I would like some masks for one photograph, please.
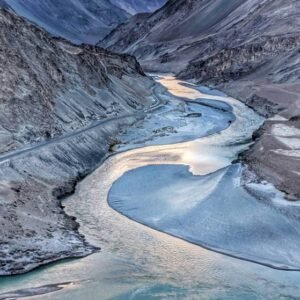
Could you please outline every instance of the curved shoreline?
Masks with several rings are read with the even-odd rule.
[[[227,167],[232,158],[228,153],[228,148],[233,147],[238,152],[249,146],[249,140],[238,139],[237,145],[230,144],[219,147],[213,147],[216,137],[221,137],[234,129],[240,136],[245,137],[244,133],[238,130],[236,121],[220,134],[211,135],[189,142],[183,142],[166,146],[162,145],[161,139],[155,147],[150,145],[156,142],[155,138],[146,145],[139,138],[140,143],[127,144],[127,140],[131,137],[132,131],[139,130],[144,138],[150,133],[141,130],[139,121],[132,129],[118,137],[120,143],[116,153],[110,153],[104,163],[90,175],[78,184],[74,193],[64,200],[65,212],[69,215],[75,216],[80,224],[79,232],[85,236],[88,242],[102,248],[102,251],[79,260],[75,259],[67,263],[55,264],[18,277],[18,281],[8,279],[4,280],[4,287],[0,288],[1,292],[48,285],[52,283],[69,281],[78,282],[78,286],[73,289],[65,289],[53,294],[53,299],[59,299],[65,296],[74,299],[81,299],[88,293],[97,300],[104,293],[106,299],[124,299],[139,289],[161,282],[161,289],[168,291],[170,285],[176,289],[191,285],[193,290],[184,291],[187,295],[197,295],[204,290],[198,286],[205,286],[204,294],[209,298],[210,293],[220,296],[224,295],[215,289],[216,285],[233,295],[267,295],[264,283],[266,280],[274,285],[274,292],[288,291],[277,287],[282,284],[292,284],[299,277],[297,272],[272,271],[258,264],[246,263],[250,260],[234,259],[229,255],[222,255],[215,251],[208,251],[203,247],[196,246],[179,238],[175,238],[170,235],[132,221],[114,210],[107,204],[107,196],[112,183],[122,176],[128,168],[134,168],[138,158],[140,165],[147,165],[153,163],[152,153],[158,150],[158,154],[154,159],[157,164],[165,163],[170,164],[185,165],[194,164],[189,170],[193,173],[200,173],[199,167],[202,163],[193,157],[188,149],[193,145],[200,148],[207,153],[208,145],[212,151],[208,151],[209,155],[220,148],[223,157],[219,162],[210,161],[214,164],[201,172],[205,174],[222,166]],[[154,112],[156,119],[161,114],[165,120],[174,112],[166,113],[165,109],[160,109]],[[192,119],[190,121],[199,121],[209,127],[206,119]],[[155,124],[146,118],[146,124],[151,125]],[[178,119],[174,119],[175,124],[183,125]],[[189,127],[199,133],[198,127]],[[173,142],[172,132],[168,139]],[[138,149],[127,150],[131,147],[138,147]],[[299,292],[295,287],[293,295]],[[188,155],[180,156],[181,151]],[[175,100],[173,108],[178,107]],[[176,134],[185,133],[185,129]],[[182,116],[186,115],[183,110]],[[196,105],[199,110],[201,106]],[[144,154],[140,155],[142,149]],[[126,287],[124,292],[124,282]]]
[[[166,233],[165,231],[158,229],[160,228],[151,227],[145,223],[136,220],[118,211],[121,214],[128,219],[132,221],[155,230],[159,232],[170,236],[176,238],[180,239],[187,242],[205,249],[211,251],[233,258],[243,261],[249,262],[257,264],[277,270],[293,272],[298,272],[300,271],[300,267],[298,268],[294,268],[278,266],[277,268],[276,264],[266,263],[261,262],[258,260],[253,259],[235,255],[228,252],[223,251],[208,245],[205,245],[205,243],[194,242],[191,240],[186,239],[170,233]],[[115,209],[108,201],[108,204],[110,208],[115,210]]]
[[[290,265],[284,265],[278,262],[274,261],[275,262],[269,261],[271,262],[263,261],[267,258],[261,257],[247,257],[247,255],[239,254],[232,251],[227,251],[221,248],[211,245],[199,240],[197,241],[187,237],[181,236],[159,228],[148,223],[133,217],[127,214],[121,210],[117,208],[113,201],[109,199],[113,186],[109,192],[108,201],[107,201],[110,208],[117,211],[119,213],[130,220],[138,223],[144,226],[150,227],[150,228],[160,232],[182,240],[211,251],[237,259],[253,263],[272,268],[273,269],[287,271],[296,272],[300,272],[300,267]],[[221,169],[214,172],[216,173],[223,170]],[[224,170],[225,170],[231,167],[225,167]],[[208,174],[213,176],[213,173]]]
[[[151,166],[151,162],[149,165],[140,167],[137,166],[131,170],[130,169],[113,183],[108,195],[108,205],[126,217],[132,220],[159,231],[183,239],[187,241],[208,249],[233,257],[260,264],[266,266],[282,270],[299,271],[300,267],[298,267],[290,262],[296,259],[295,254],[295,249],[292,248],[292,244],[290,244],[291,252],[287,253],[285,257],[280,251],[277,253],[284,256],[280,257],[279,255],[279,260],[277,262],[275,258],[277,251],[276,246],[271,244],[275,242],[270,239],[270,246],[266,243],[261,245],[268,248],[263,255],[264,251],[261,252],[261,255],[255,252],[255,248],[251,249],[251,245],[247,251],[237,248],[235,251],[227,249],[221,246],[215,246],[199,237],[199,239],[190,237],[189,232],[178,234],[180,233],[175,234],[173,231],[181,230],[180,227],[177,229],[173,228],[173,229],[167,227],[165,228],[159,226],[168,226],[166,222],[174,222],[178,216],[174,214],[174,220],[168,215],[171,214],[172,216],[172,208],[171,204],[168,204],[175,196],[164,195],[165,191],[169,184],[168,181],[165,184],[163,189],[162,196],[155,191],[155,194],[153,191],[157,189],[154,187],[144,194],[140,194],[146,191],[138,191],[134,192],[138,186],[143,185],[143,181],[139,181],[142,177],[146,176],[146,185],[153,182],[158,184],[160,180],[155,178],[154,174],[160,174],[161,177],[161,171],[153,171],[153,177],[147,177],[147,171]],[[222,148],[222,141],[225,145],[228,144],[235,145],[244,144],[248,142],[245,136],[241,135],[242,141],[235,132],[231,138],[230,133],[225,139],[225,141],[221,139],[221,143],[220,145]],[[258,228],[258,234],[264,234],[268,235],[267,231],[270,230],[270,236],[276,232],[276,225],[271,223],[267,227],[261,223],[263,230],[268,230],[261,233]],[[142,199],[148,203],[144,205],[149,206],[149,212],[153,213],[152,217],[145,212],[142,204],[139,203],[138,199]],[[182,217],[180,224],[185,224],[186,220],[190,218],[196,218],[200,216],[195,212],[190,212],[191,216],[187,217]],[[242,153],[233,149],[233,158],[229,165],[233,166],[234,161],[236,162],[240,153]],[[288,224],[285,219],[282,219],[282,223],[281,226],[285,226],[287,231],[290,225],[291,229],[293,225]],[[266,215],[264,216],[267,217],[269,213],[269,218],[276,218],[274,214],[270,208],[269,212],[265,210]],[[163,214],[162,218],[166,218],[167,220],[163,221],[165,219],[160,219],[161,210],[169,211],[167,218]],[[244,193],[248,190],[244,190],[242,185],[239,185],[240,192],[236,191],[236,195],[231,197],[236,197],[240,193]],[[213,223],[209,225],[202,224],[199,228],[199,232],[202,232],[201,226],[204,226],[203,231],[206,226],[210,226],[214,227]],[[156,202],[149,205],[154,198],[156,199],[160,199],[162,204]],[[187,84],[183,84],[183,86],[194,89],[199,90],[192,86]],[[248,229],[250,233],[251,228],[244,228],[242,227],[246,235]],[[192,98],[190,103],[196,102],[197,104],[199,103]],[[133,178],[126,181],[126,179],[129,175]],[[213,174],[213,172],[209,172],[206,176],[209,176]],[[262,209],[264,206],[261,205],[260,208],[258,204],[258,209]],[[165,225],[155,225],[159,222]],[[268,252],[272,253],[269,259],[268,254]],[[239,122],[243,122],[244,120],[240,118]],[[201,194],[201,188],[197,191]],[[244,200],[245,196],[241,195],[242,199]],[[153,196],[149,196],[148,193],[153,194]],[[251,217],[248,217],[249,221],[251,222]],[[197,177],[197,174],[193,174],[194,177]],[[178,182],[179,184],[182,180],[181,178]],[[226,243],[229,242],[230,243],[230,237]],[[141,149],[139,156],[143,151]],[[214,171],[218,171],[222,169],[217,169]],[[163,205],[171,205],[165,207]],[[279,218],[278,222],[280,222],[280,215]],[[293,257],[290,260],[289,256]],[[224,133],[218,132],[222,135]],[[201,223],[199,220],[198,222],[200,225]],[[232,238],[234,242],[234,235]],[[138,181],[137,187],[135,186]],[[226,129],[225,131],[225,137],[226,135]],[[152,166],[154,168],[156,164]],[[253,197],[252,201],[255,201]],[[209,202],[209,199],[205,200]],[[200,210],[198,213],[202,213]],[[282,236],[281,238],[287,238]],[[200,155],[205,155],[201,153]],[[134,175],[136,173],[139,175]],[[219,219],[218,221],[222,223]],[[298,224],[293,224],[296,226]],[[274,247],[272,252],[272,247]],[[249,254],[246,253],[250,251]],[[253,221],[255,222],[255,218]],[[182,227],[183,225],[179,225]]]

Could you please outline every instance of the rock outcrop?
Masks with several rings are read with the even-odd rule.
[[[68,257],[83,256],[95,251],[77,231],[78,225],[75,220],[64,213],[62,205],[62,197],[73,191],[77,181],[97,167],[108,153],[116,135],[137,120],[144,116],[144,110],[153,105],[152,89],[156,87],[154,82],[145,76],[135,58],[129,55],[118,55],[102,49],[91,46],[75,46],[64,40],[51,38],[48,34],[12,13],[0,8],[0,142],[1,146],[0,153],[0,275],[23,273],[45,263]]]

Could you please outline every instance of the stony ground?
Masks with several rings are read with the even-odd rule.
[[[61,198],[73,191],[77,181],[98,166],[107,154],[111,145],[115,143],[114,137],[132,123],[143,117],[143,111],[157,101],[151,92],[155,87],[155,82],[145,76],[136,60],[131,56],[114,54],[108,51],[90,46],[74,46],[61,39],[52,39],[49,35],[10,12],[0,9],[0,167],[0,275],[23,273],[36,267],[62,258],[83,256],[97,250],[86,243],[84,239],[78,232],[78,224],[73,218],[65,214],[61,205]]]

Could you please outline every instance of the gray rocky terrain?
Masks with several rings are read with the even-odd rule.
[[[78,225],[75,220],[64,213],[60,199],[72,191],[77,181],[97,167],[109,152],[109,148],[115,143],[115,135],[137,120],[144,117],[144,110],[152,106],[156,100],[152,93],[156,88],[155,82],[145,76],[135,58],[129,55],[118,55],[102,49],[91,46],[75,46],[64,40],[51,38],[48,34],[9,11],[0,8],[0,112],[0,225],[0,275],[23,273],[40,265],[63,258],[84,256],[96,250],[85,242],[83,237],[77,231]]]
[[[54,36],[64,38],[76,44],[84,43],[93,45],[103,38],[119,25],[127,20],[132,15],[142,12],[152,12],[161,7],[165,2],[165,0],[144,1],[138,0],[69,0],[65,1],[57,0],[45,0],[41,1],[31,0],[0,0],[0,6],[6,8],[10,9],[23,17],[36,24],[50,33]]]
[[[130,15],[124,10],[119,7],[114,5],[108,0],[48,0],[0,0],[0,6],[9,8],[16,12],[17,14],[26,18],[51,33],[52,35],[65,38],[77,44],[85,43],[90,44],[94,44],[109,33],[113,29],[120,24],[127,20]]]
[[[299,136],[300,100],[299,96],[300,86],[300,67],[299,62],[300,40],[300,2],[296,0],[266,0],[262,1],[254,0],[169,0],[163,8],[152,14],[143,14],[134,17],[113,31],[98,44],[115,51],[134,54],[145,69],[158,72],[174,72],[180,78],[215,87],[245,102],[266,118],[272,117],[255,136],[257,143],[243,156],[245,160],[259,176],[272,182],[280,189],[288,193],[291,199],[300,197],[299,183],[300,179],[300,166],[299,161],[300,153]]]
[[[95,15],[102,11],[98,1],[71,1],[72,5],[67,5],[62,1],[26,1],[0,0],[0,5],[11,11],[0,9],[0,178],[0,275],[23,273],[40,265],[64,258],[85,256],[97,250],[87,243],[78,232],[78,225],[75,219],[65,214],[61,202],[62,198],[73,191],[77,181],[89,173],[99,165],[117,142],[116,136],[144,117],[146,111],[157,103],[156,91],[160,89],[150,78],[146,77],[137,61],[130,53],[136,56],[145,69],[158,72],[175,72],[178,77],[218,88],[242,100],[268,119],[255,135],[256,143],[241,157],[260,178],[268,180],[287,193],[290,199],[300,198],[299,181],[300,177],[299,152],[300,129],[299,38],[299,2],[294,0],[281,1],[277,0],[212,0],[169,0],[165,6],[154,13],[138,14],[116,29],[98,44],[111,50],[86,45],[76,46],[60,38],[55,38],[14,14],[11,10],[39,25],[54,35],[67,38],[75,43],[93,43],[129,16],[122,10],[123,20],[118,14],[107,31],[102,31],[103,20]],[[157,135],[166,135],[173,128],[166,127],[162,133],[158,130]],[[116,55],[109,50],[129,53]],[[112,21],[111,10],[105,15]],[[58,4],[43,7],[43,3]]]

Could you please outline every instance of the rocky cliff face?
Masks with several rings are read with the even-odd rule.
[[[151,0],[153,1],[145,0],[111,0],[112,3],[126,11],[132,15],[134,15],[138,13],[153,12],[163,6],[166,2],[166,0]]]
[[[261,132],[261,140],[265,141],[263,146],[258,142],[251,150],[251,157],[248,161],[258,174],[274,183],[278,187],[295,196],[300,198],[300,192],[296,187],[295,180],[289,180],[296,177],[299,182],[299,172],[300,166],[297,157],[299,157],[299,145],[292,143],[292,138],[299,138],[298,134],[294,136],[287,133],[289,143],[278,142],[278,137],[274,137],[276,143],[262,137],[266,134],[273,135],[276,130],[273,126],[288,126],[290,134],[295,128],[299,128],[298,120],[300,113],[300,101],[299,97],[300,75],[299,55],[300,47],[300,2],[296,0],[281,1],[277,0],[215,0],[211,1],[205,0],[169,0],[163,8],[153,14],[133,18],[115,30],[99,44],[115,51],[134,54],[145,68],[152,71],[169,72],[175,72],[181,78],[191,80],[216,87],[225,91],[229,94],[242,100],[266,117],[270,117],[276,114],[281,121],[273,121],[272,126],[267,125]],[[267,154],[263,157],[260,148]],[[274,167],[270,167],[275,159]]]
[[[142,98],[147,105],[147,98],[140,97],[132,87],[129,78],[135,77],[149,85],[149,80],[144,75],[135,58],[127,55],[117,55],[105,50],[89,46],[77,47],[59,39],[55,40],[49,38],[47,34],[10,13],[1,10],[0,20],[1,28],[0,63],[1,67],[0,78],[1,82],[0,97],[1,114],[0,119],[0,139],[2,152],[17,148],[27,143],[36,142],[82,128],[94,121],[103,119],[134,110],[143,108]],[[121,82],[120,87],[116,86]]]
[[[45,0],[41,1],[31,0],[0,0],[0,6],[8,7],[14,11],[19,15],[31,21],[51,33],[52,35],[65,38],[77,44],[85,43],[90,44],[94,44],[109,33],[113,29],[120,24],[127,20],[130,15],[124,10],[114,5],[108,0],[69,0],[65,1],[57,0]]]
[[[63,40],[50,38],[48,34],[39,29],[10,12],[0,9],[0,142],[1,146],[0,165],[0,275],[21,273],[45,263],[67,257],[84,256],[95,250],[83,240],[77,231],[77,222],[64,214],[60,198],[72,191],[77,180],[95,168],[107,154],[116,134],[143,116],[143,110],[152,105],[154,100],[151,91],[155,86],[152,80],[146,77],[134,57],[127,55],[118,55],[102,49],[89,46],[74,46]]]

